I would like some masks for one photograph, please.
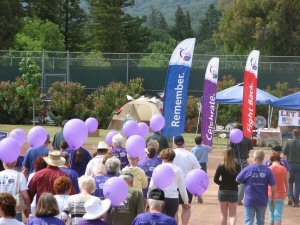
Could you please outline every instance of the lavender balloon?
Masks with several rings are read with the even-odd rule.
[[[119,205],[127,198],[128,194],[128,186],[127,184],[122,178],[118,177],[111,177],[104,183],[103,190],[104,197],[110,199],[113,206],[117,206]]]
[[[243,139],[243,132],[239,129],[232,129],[229,136],[230,137],[230,141],[235,144],[239,144]]]
[[[159,188],[162,189],[164,189],[171,185],[174,179],[175,175],[174,171],[173,170],[170,165],[165,164],[161,164],[157,166],[153,171],[152,177],[154,185]]]
[[[113,145],[112,140],[113,136],[118,134],[118,132],[114,130],[112,131],[110,131],[106,136],[106,143],[110,146],[112,146]]]
[[[146,148],[143,152],[142,150],[139,156],[139,163],[138,164],[139,166],[143,164],[145,161],[147,157]]]
[[[14,138],[8,137],[0,141],[0,159],[4,162],[11,163],[17,160],[17,159],[21,152],[21,148],[19,144]]]
[[[149,132],[149,128],[147,124],[143,122],[139,122],[141,123],[138,123],[138,134],[143,137],[144,137],[144,138],[148,136]]]
[[[163,128],[165,124],[165,120],[163,116],[159,114],[154,116],[153,116],[150,121],[150,127],[153,132],[157,132],[163,129]]]
[[[186,184],[188,191],[194,195],[199,196],[203,194],[208,188],[209,184],[209,178],[208,176],[203,170],[199,169],[194,169],[187,174],[186,179]]]
[[[127,138],[133,135],[139,134],[138,133],[138,125],[136,121],[130,120],[126,122],[123,126],[123,131],[125,135]]]
[[[127,139],[125,148],[126,148],[127,153],[130,157],[135,158],[140,156],[141,152],[145,150],[146,145],[145,141],[143,137],[139,135],[133,135]]]
[[[98,128],[98,120],[92,117],[88,118],[85,122],[86,127],[87,125],[88,133],[92,133],[96,131]]]
[[[28,133],[28,141],[32,147],[39,147],[43,145],[46,142],[48,133],[44,127],[40,126],[36,126],[32,128],[31,128],[29,132]]]
[[[26,134],[25,130],[18,128],[13,130],[12,130],[9,135],[9,137],[13,138],[18,142],[20,146],[23,146],[26,142]]]
[[[83,146],[83,144],[87,141],[88,137],[88,130],[85,124],[82,120],[78,119],[70,119],[65,125],[63,129],[63,135],[69,146],[73,149],[78,149]]]

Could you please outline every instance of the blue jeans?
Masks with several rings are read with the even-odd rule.
[[[295,187],[293,191],[293,202],[297,204],[299,204],[300,188],[300,169],[299,164],[296,164],[290,163],[291,170],[290,171],[290,182],[293,181],[295,182]]]
[[[265,219],[266,209],[267,207],[249,206],[244,206],[244,209],[245,225],[253,225],[254,223],[254,219],[256,214],[257,225],[264,225],[265,223]]]
[[[269,199],[268,206],[269,204],[270,216],[270,224],[274,224],[275,221],[280,221],[282,220],[282,216],[285,204],[285,200],[283,199],[276,199],[275,205],[272,205],[272,199]]]
[[[242,201],[244,197],[245,193],[245,185],[243,184],[239,184],[238,187],[238,202]],[[249,165],[247,161],[247,159],[236,159],[236,162],[241,166],[241,170],[242,169]]]

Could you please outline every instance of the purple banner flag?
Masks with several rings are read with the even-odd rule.
[[[202,125],[201,132],[202,136],[203,144],[211,147],[213,145],[214,129],[216,113],[216,95],[218,87],[217,84],[218,78],[219,58],[213,57],[209,62],[206,70],[204,84],[204,90],[202,106]]]

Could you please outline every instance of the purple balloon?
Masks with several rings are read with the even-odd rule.
[[[138,164],[139,166],[143,164],[145,161],[147,157],[146,148],[143,152],[142,150],[139,156],[139,163]]]
[[[203,170],[199,169],[194,169],[189,172],[186,177],[186,184],[188,191],[194,195],[199,196],[203,194],[208,188],[209,184],[209,177]]]
[[[44,127],[40,126],[36,126],[32,128],[31,128],[29,132],[28,133],[28,141],[32,147],[39,147],[45,144],[45,143],[47,139],[48,133]]]
[[[78,149],[83,146],[83,144],[87,141],[88,137],[88,130],[85,124],[82,120],[78,119],[70,119],[65,125],[63,129],[63,135],[65,139],[69,146],[73,149]]]
[[[173,171],[172,167],[166,164],[161,164],[157,166],[153,171],[152,177],[154,185],[159,188],[162,189],[164,189],[171,185],[174,179],[175,175],[174,171]]]
[[[92,117],[88,118],[85,122],[86,127],[87,125],[88,133],[92,133],[96,131],[98,128],[98,120]]]
[[[113,206],[117,206],[119,205],[127,198],[128,194],[128,186],[127,184],[122,178],[118,177],[110,177],[104,184],[103,189],[103,193],[104,197],[110,199]]]
[[[138,125],[136,121],[130,120],[126,122],[123,126],[123,131],[125,135],[127,138],[133,135],[139,134],[138,133]]]
[[[139,135],[134,135],[130,137],[129,137],[126,142],[126,146],[125,146],[127,153],[130,157],[135,158],[139,156],[140,156],[141,152],[145,150],[146,145],[145,141],[143,137]]]
[[[17,160],[17,159],[21,152],[21,148],[19,144],[14,138],[9,137],[0,141],[0,159],[4,162],[11,163]]]
[[[13,130],[12,130],[9,135],[9,137],[13,138],[18,142],[20,146],[23,146],[26,142],[26,134],[25,130],[18,128]]]
[[[243,132],[239,129],[232,129],[229,136],[230,137],[230,141],[235,144],[239,144],[243,139]]]
[[[147,124],[143,122],[139,122],[141,123],[138,123],[138,134],[143,137],[144,137],[144,138],[148,136],[149,132],[149,128]]]
[[[113,145],[112,140],[113,136],[117,135],[119,133],[117,131],[113,130],[114,131],[110,131],[106,136],[106,143],[110,146],[112,146]]]
[[[159,114],[158,114],[154,116],[153,116],[150,121],[150,127],[153,132],[157,132],[163,129],[163,128],[165,124],[165,120],[163,116]]]

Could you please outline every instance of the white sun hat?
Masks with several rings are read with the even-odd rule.
[[[106,213],[109,209],[111,205],[111,201],[108,199],[100,200],[100,199],[96,197],[91,197],[93,198],[88,199],[84,205],[86,212],[83,217],[84,220],[94,220],[99,218]]]
[[[108,149],[108,146],[105,142],[101,141],[98,143],[98,145],[97,149]]]
[[[48,153],[48,156],[44,157],[43,158],[47,164],[52,166],[59,167],[64,165],[65,163],[65,157],[64,159],[61,155],[61,152],[57,150],[53,150]]]

